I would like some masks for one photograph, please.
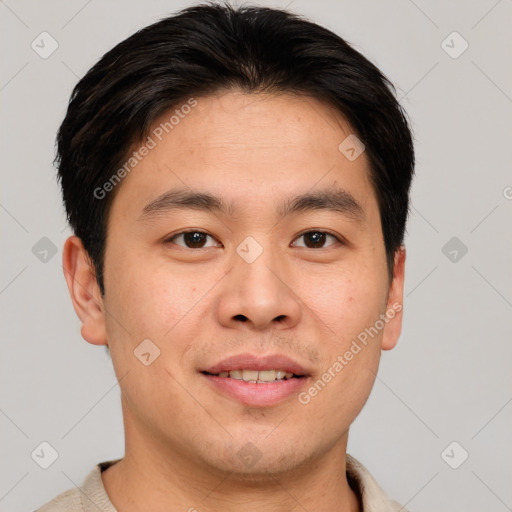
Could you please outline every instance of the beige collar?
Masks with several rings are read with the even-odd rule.
[[[362,505],[362,512],[408,512],[401,505],[394,501],[389,499],[366,468],[354,458],[347,454],[346,456],[347,476],[349,483],[359,498]],[[106,492],[101,476],[101,472],[110,466],[120,461],[122,459],[115,459],[97,464],[91,472],[87,476],[81,489],[81,497],[84,507],[84,512],[117,512],[110,500]]]

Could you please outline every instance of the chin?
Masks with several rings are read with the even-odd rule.
[[[307,446],[288,437],[287,443],[282,437],[271,441],[263,435],[258,437],[261,441],[253,443],[247,436],[237,441],[231,440],[231,442],[215,451],[210,451],[204,458],[204,462],[219,471],[232,473],[230,480],[234,479],[247,484],[252,483],[256,484],[272,481],[272,476],[290,472],[306,466],[311,459],[315,458],[315,450],[311,449],[311,454]],[[298,451],[297,446],[302,448]]]

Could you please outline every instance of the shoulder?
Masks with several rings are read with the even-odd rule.
[[[84,510],[80,491],[77,489],[71,489],[61,493],[49,502],[38,508],[36,512],[83,512]]]
[[[35,512],[116,512],[105,490],[102,480],[101,473],[103,470],[119,461],[119,459],[99,463],[89,472],[80,488],[70,489],[63,492],[36,510]]]
[[[373,477],[366,467],[353,457],[347,454],[346,459],[347,476],[351,484],[358,495],[362,504],[362,512],[406,512],[408,511],[397,502],[389,498]]]

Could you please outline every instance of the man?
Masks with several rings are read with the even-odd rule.
[[[121,389],[125,436],[125,457],[97,464],[80,489],[66,491],[39,511],[248,511],[327,510],[377,512],[404,510],[388,497],[362,465],[346,453],[349,428],[367,400],[377,374],[381,351],[395,347],[401,331],[405,256],[403,243],[414,164],[412,138],[405,116],[392,93],[393,87],[376,67],[334,33],[287,12],[268,8],[204,4],[191,7],[140,31],[110,50],[77,84],[58,135],[58,165],[66,211],[74,233],[64,244],[63,266],[73,305],[82,323],[81,334],[90,344],[107,345]]]

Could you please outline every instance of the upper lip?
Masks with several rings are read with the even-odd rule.
[[[229,357],[201,371],[213,374],[218,374],[222,372],[234,370],[241,370],[245,369],[258,371],[271,370],[283,370],[299,376],[306,376],[310,373],[297,362],[287,356],[278,354],[261,356],[255,355],[248,353],[244,353]]]

